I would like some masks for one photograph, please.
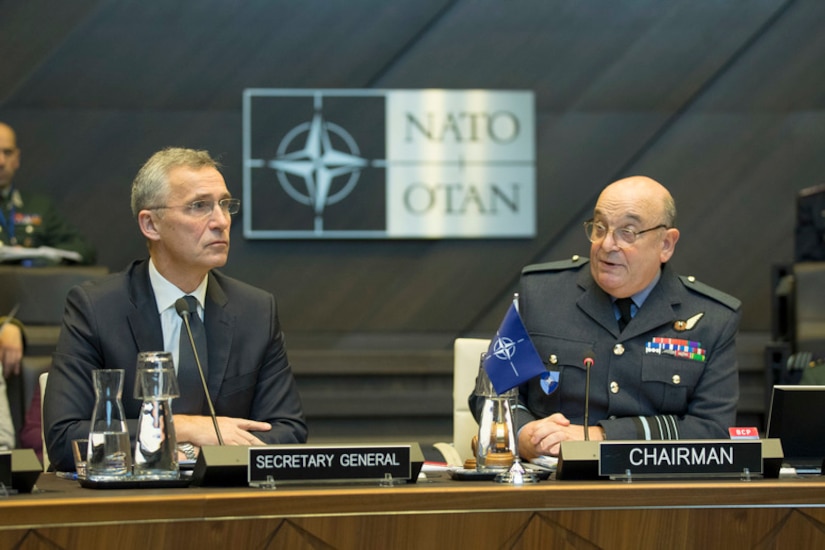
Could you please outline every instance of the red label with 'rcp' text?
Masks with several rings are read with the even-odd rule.
[[[729,434],[731,439],[759,439],[759,433],[757,427],[729,427]]]

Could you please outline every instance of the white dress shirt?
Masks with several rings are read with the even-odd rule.
[[[155,296],[162,327],[164,346],[164,351],[172,352],[176,373],[178,368],[180,332],[183,324],[181,317],[176,313],[175,303],[178,299],[186,295],[176,286],[163,277],[150,258],[149,267],[149,277]],[[195,290],[189,294],[195,297],[198,302],[198,315],[203,321],[206,288],[208,279],[208,274]]]

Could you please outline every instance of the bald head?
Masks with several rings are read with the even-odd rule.
[[[680,232],[674,227],[676,212],[674,201],[669,191],[657,181],[645,176],[631,176],[617,181],[607,186],[599,196],[594,212],[594,222],[605,229],[602,237],[594,240],[591,245],[591,272],[598,285],[609,294],[617,298],[629,297],[643,290],[655,280],[662,264],[671,259]],[[629,241],[617,236],[616,230],[628,230],[635,239]]]
[[[625,209],[629,212],[635,211],[641,214],[657,216],[661,223],[670,227],[675,226],[676,216],[676,210],[675,203],[670,193],[662,184],[647,176],[632,176],[615,181],[607,186],[600,195],[596,207],[597,213],[601,204],[603,208],[619,203],[625,203]]]

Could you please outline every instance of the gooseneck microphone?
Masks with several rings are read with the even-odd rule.
[[[585,441],[589,441],[589,405],[590,383],[590,371],[594,363],[593,353],[588,351],[583,361],[586,370],[585,391],[585,400],[584,423],[584,437]]]
[[[208,387],[190,326],[190,314],[195,313],[197,316],[197,311],[193,312],[190,311],[188,302],[183,298],[179,298],[175,303],[175,308],[177,313],[183,321],[193,353],[196,365],[198,370],[206,400],[208,404],[211,417],[218,441],[221,446],[225,445],[219,428],[216,414],[208,389]]]

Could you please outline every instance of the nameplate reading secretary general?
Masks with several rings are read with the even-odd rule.
[[[734,347],[740,318],[740,301],[691,278],[678,276],[668,264],[681,233],[675,228],[676,210],[672,196],[659,182],[638,175],[620,180],[606,187],[599,196],[592,218],[584,226],[591,245],[589,262],[583,259],[529,266],[522,270],[519,299],[521,314],[529,334],[547,368],[561,371],[558,389],[547,396],[536,378],[520,388],[518,419],[520,454],[526,458],[558,454],[561,441],[584,439],[583,423],[585,408],[585,357],[593,353],[589,402],[590,440],[658,440],[728,438],[727,428],[734,425],[738,395],[738,372]]]
[[[215,269],[226,264],[229,248],[231,214],[237,212],[240,203],[230,195],[216,162],[204,151],[169,147],[153,155],[141,168],[132,185],[132,211],[147,242],[150,258],[133,262],[126,271],[72,288],[67,297],[63,322],[46,389],[44,405],[45,435],[49,458],[58,470],[74,470],[71,440],[88,437],[95,398],[92,379],[93,369],[125,369],[123,404],[133,442],[140,401],[133,398],[137,353],[144,351],[170,350],[178,364],[178,342],[182,324],[173,304],[184,295],[196,296],[207,339],[207,379],[225,445],[248,445],[305,442],[308,434],[301,403],[287,355],[273,295],[224,275]],[[178,403],[202,389],[200,383],[185,386],[181,383],[181,397],[172,402],[178,442],[198,447],[218,444],[206,402],[196,410],[180,410]]]

